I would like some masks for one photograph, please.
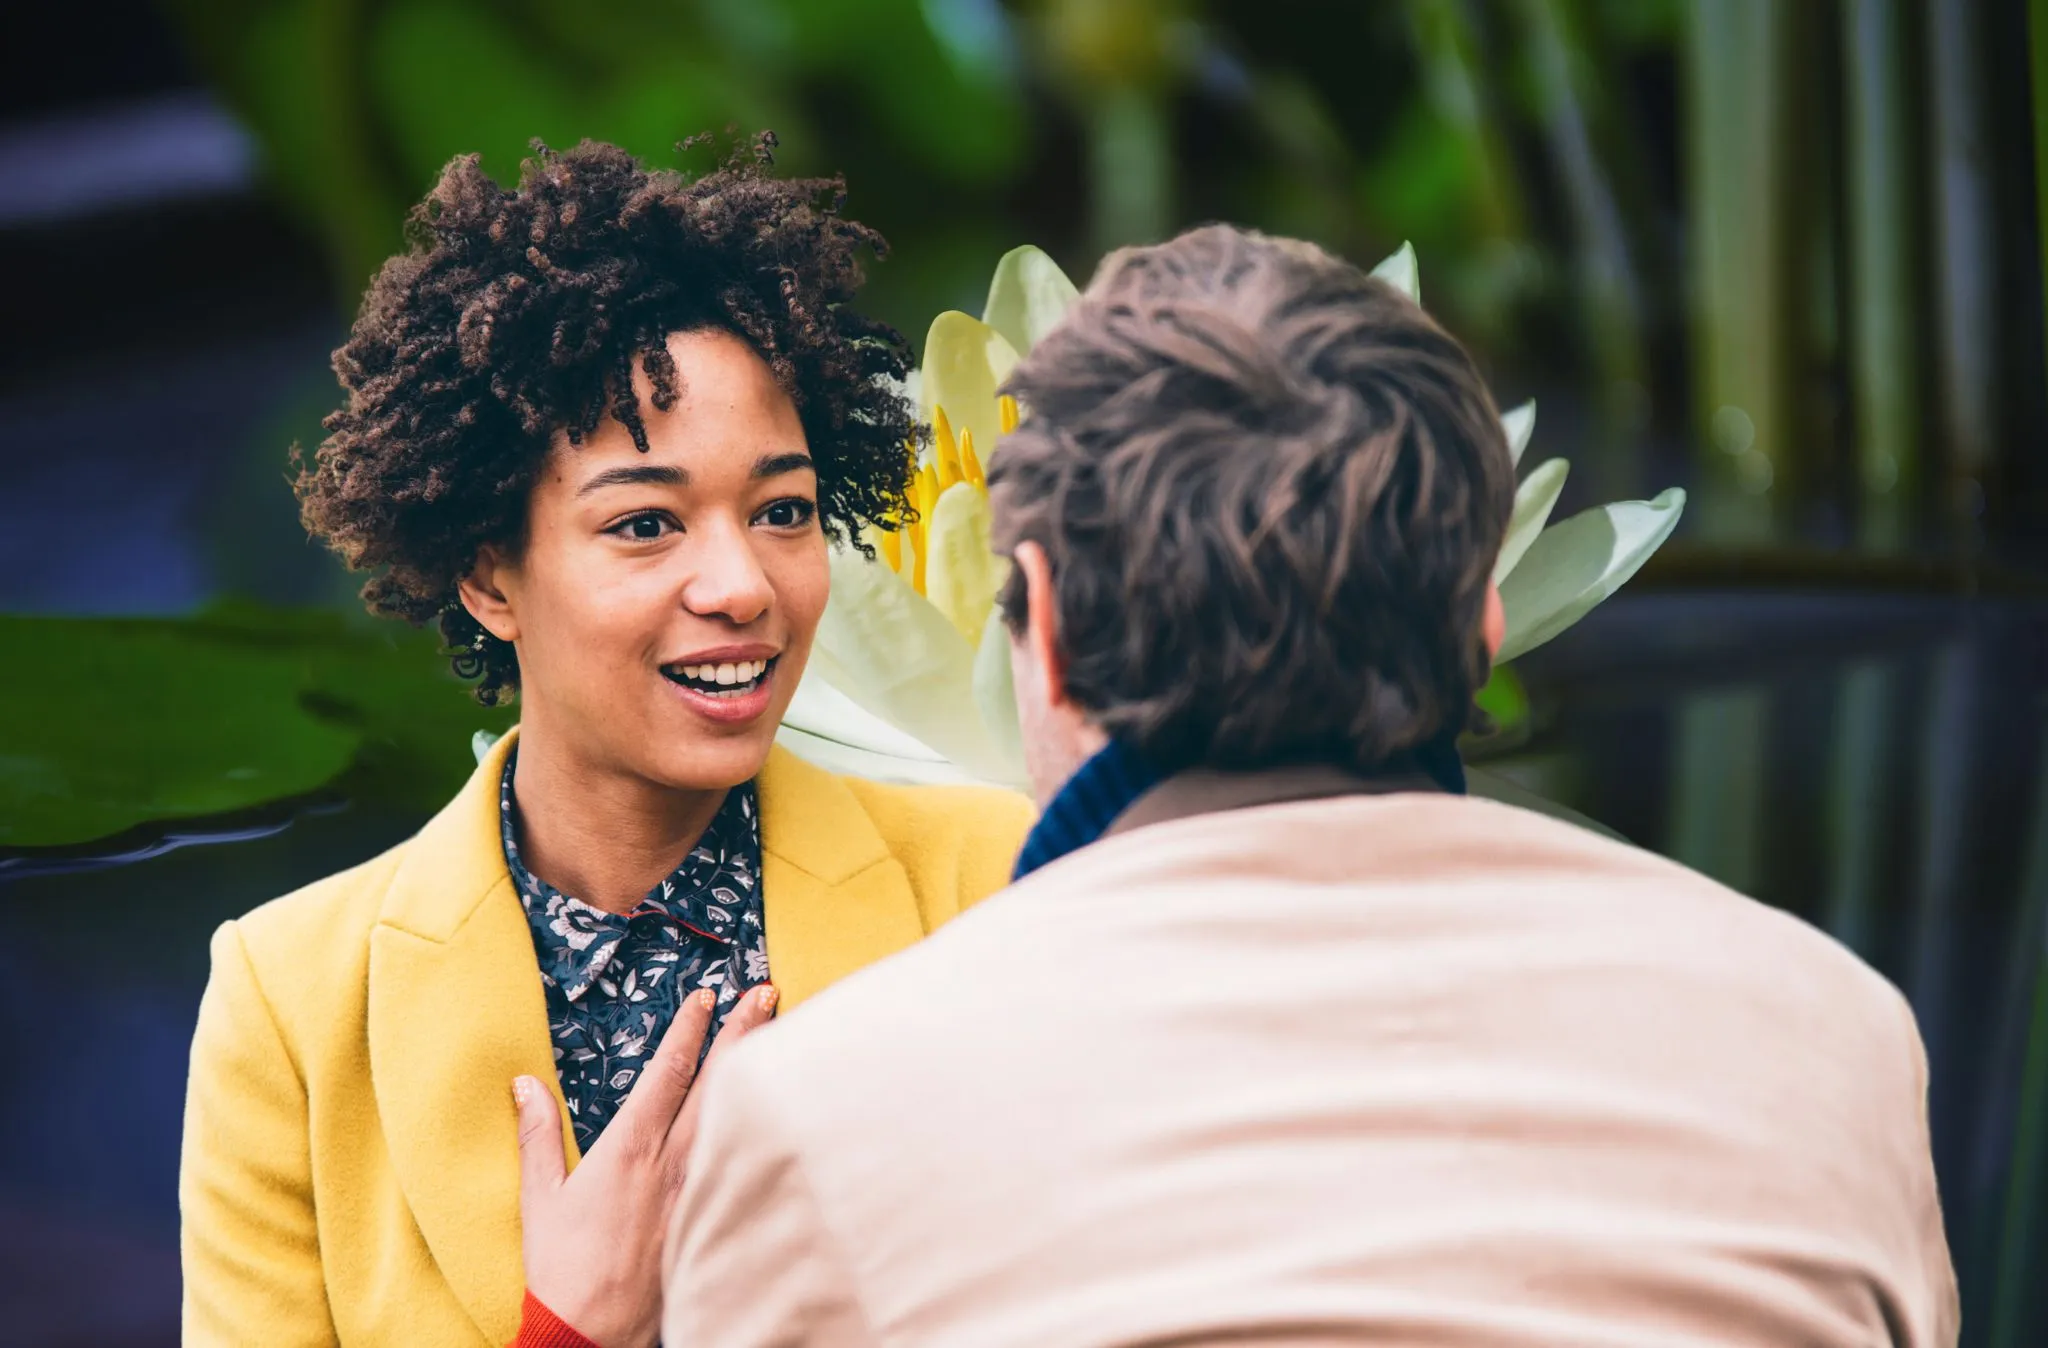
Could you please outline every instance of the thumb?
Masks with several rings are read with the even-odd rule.
[[[520,1153],[522,1206],[539,1196],[551,1193],[565,1181],[567,1170],[566,1154],[559,1113],[552,1094],[537,1080],[527,1075],[515,1079],[513,1089],[518,1115],[518,1144]]]

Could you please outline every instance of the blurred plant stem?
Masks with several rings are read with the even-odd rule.
[[[1078,114],[1087,146],[1087,234],[1095,252],[1165,238],[1176,222],[1170,101],[1199,41],[1190,0],[1037,0],[1033,12],[1051,80]]]
[[[2020,1088],[1998,1243],[1997,1284],[1991,1308],[1990,1348],[2019,1348],[2028,1343],[2029,1303],[2044,1300],[2041,1276],[2043,1214],[2048,1211],[2048,758],[2036,779],[2031,844],[2020,875],[2020,944],[2014,953],[2022,971],[2032,969],[2022,986],[2032,988],[2021,1055]]]
[[[368,24],[364,0],[317,0],[312,10],[312,37],[315,59],[312,95],[320,110],[319,127],[327,143],[324,154],[337,188],[335,209],[323,218],[339,262],[336,278],[343,313],[353,313],[365,286],[397,241],[408,185],[383,167],[375,149],[376,121],[368,104],[363,66]]]
[[[1477,222],[1480,238],[1497,243],[1521,238],[1525,230],[1525,213],[1519,181],[1496,116],[1489,110],[1494,97],[1486,77],[1474,15],[1465,0],[1409,0],[1408,11],[1422,70],[1425,91],[1433,109],[1463,140],[1470,160],[1478,167]]]
[[[1126,245],[1159,241],[1171,232],[1175,214],[1173,206],[1173,150],[1166,112],[1157,94],[1129,86],[1102,91],[1085,111],[1089,167],[1089,238],[1097,254]]]
[[[1985,99],[1981,0],[1942,0],[1925,8],[1933,128],[1934,230],[1937,288],[1933,315],[1941,386],[1941,439],[1949,459],[1945,512],[1957,541],[1974,554],[1983,504],[1983,481],[1992,456],[1994,433],[1997,258]]]
[[[2041,272],[2044,282],[2048,282],[2048,0],[2028,0],[2029,65],[2032,101],[2037,200],[2036,233],[2042,255]]]
[[[1689,111],[1694,314],[1697,326],[1696,431],[1704,447],[1696,511],[1698,535],[1717,544],[1767,541],[1774,530],[1770,498],[1779,456],[1791,452],[1787,305],[1791,214],[1786,192],[1790,146],[1789,49],[1792,15],[1776,0],[1691,0],[1687,107]]]
[[[1913,105],[1907,76],[1908,6],[1901,0],[1848,0],[1843,15],[1846,85],[1848,310],[1850,375],[1856,455],[1859,540],[1866,548],[1893,552],[1905,542],[1909,506],[1919,479],[1919,446],[1923,438],[1919,374],[1925,366],[1918,339],[1921,325],[1913,143]]]
[[[1764,774],[1767,742],[1768,698],[1762,690],[1746,689],[1698,696],[1684,704],[1678,712],[1669,828],[1670,856],[1740,892],[1755,894],[1760,874]]]
[[[1842,673],[1831,732],[1830,786],[1827,800],[1830,862],[1823,912],[1824,928],[1845,946],[1870,959],[1875,951],[1876,924],[1889,856],[1891,788],[1898,780],[1898,743],[1892,728],[1898,723],[1899,678],[1895,668],[1874,662],[1857,665]]]
[[[1613,185],[1595,149],[1590,123],[1599,90],[1573,55],[1588,48],[1580,19],[1563,0],[1520,0],[1518,7],[1527,39],[1525,53],[1532,75],[1544,137],[1564,189],[1564,199],[1576,239],[1577,292],[1593,358],[1601,426],[1597,440],[1573,460],[1590,473],[1594,494],[1599,500],[1629,495],[1641,489],[1630,473],[1631,457],[1626,437],[1637,430],[1645,396],[1643,310],[1641,289]]]

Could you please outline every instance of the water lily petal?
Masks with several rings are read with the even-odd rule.
[[[989,784],[942,758],[925,759],[893,756],[858,746],[847,745],[785,723],[777,733],[777,742],[800,757],[831,772],[891,783],[926,785]]]
[[[1418,260],[1411,243],[1404,242],[1400,249],[1373,268],[1370,275],[1388,282],[1409,296],[1415,303],[1421,304]]]
[[[1532,437],[1536,419],[1536,402],[1531,399],[1503,414],[1501,418],[1513,461],[1518,464]]]
[[[925,571],[927,600],[947,617],[965,641],[978,644],[1001,577],[1001,561],[990,552],[990,504],[984,492],[963,480],[946,489],[931,513],[926,534],[930,551]]]
[[[1507,620],[1507,637],[1495,663],[1504,663],[1543,644],[1572,625],[1626,582],[1661,545],[1677,525],[1686,499],[1683,489],[1673,487],[1649,502],[1620,502],[1588,510],[1542,532],[1501,587]]]
[[[478,730],[472,734],[471,747],[475,760],[480,764],[498,740],[503,737],[500,733],[484,730]]]
[[[832,594],[815,639],[811,665],[818,675],[870,712],[983,780],[999,780],[1005,768],[972,698],[974,649],[937,608],[886,566],[841,547],[832,556]]]
[[[1024,787],[1028,782],[1023,753],[1021,731],[1015,699],[1010,651],[1010,635],[999,611],[992,608],[978,645],[974,668],[974,695],[977,708],[999,752],[1007,763],[1011,777],[1004,783]]]
[[[993,327],[964,313],[949,310],[935,318],[927,334],[920,385],[921,406],[924,419],[930,422],[934,406],[942,406],[955,430],[969,430],[982,461],[986,465],[1001,433],[997,388],[1019,361],[1016,349]]]
[[[982,319],[1006,339],[1018,354],[1027,353],[1046,332],[1056,325],[1079,295],[1075,285],[1049,256],[1035,246],[1023,245],[1003,255],[991,281]],[[984,449],[992,447],[993,441],[979,441]]]
[[[830,682],[815,667],[807,671],[793,695],[782,724],[813,737],[827,739],[844,746],[883,756],[936,763],[945,761],[943,756],[888,722],[870,712]]]
[[[1493,575],[1496,585],[1510,574],[1539,536],[1559,497],[1568,475],[1568,463],[1562,459],[1552,459],[1538,466],[1519,486],[1516,493],[1511,519]]]

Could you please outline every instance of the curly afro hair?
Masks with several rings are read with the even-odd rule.
[[[303,523],[354,568],[377,571],[362,591],[371,612],[439,625],[458,677],[477,680],[476,697],[489,706],[518,689],[515,651],[484,630],[460,604],[457,588],[485,544],[520,545],[530,489],[558,431],[576,445],[609,414],[649,449],[631,381],[636,359],[652,382],[654,406],[666,411],[679,396],[666,338],[679,331],[725,329],[750,343],[794,402],[818,467],[821,517],[830,537],[856,543],[868,525],[894,529],[911,516],[907,496],[919,431],[898,383],[910,368],[909,348],[899,333],[846,307],[861,282],[860,253],[887,254],[877,232],[841,216],[844,181],[772,178],[772,132],[714,171],[695,178],[649,170],[620,148],[590,141],[558,153],[537,142],[513,189],[494,183],[473,155],[453,160],[407,222],[408,249],[387,262],[370,285],[348,341],[332,360],[348,401],[322,423],[328,434],[309,464],[294,450]]]

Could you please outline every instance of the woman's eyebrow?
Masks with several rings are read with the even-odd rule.
[[[681,468],[665,465],[639,465],[608,469],[595,475],[579,487],[576,494],[581,497],[613,485],[641,485],[645,484],[683,486],[688,484],[688,473]]]
[[[754,479],[765,479],[792,472],[807,471],[815,472],[815,462],[808,453],[796,451],[764,456],[755,463],[751,474]]]

